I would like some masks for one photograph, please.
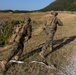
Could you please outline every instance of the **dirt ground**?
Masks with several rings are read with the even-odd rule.
[[[59,13],[58,18],[63,22],[63,26],[59,27],[58,25],[58,28],[54,38],[54,51],[48,54],[46,58],[47,59],[43,59],[39,56],[39,52],[40,52],[43,45],[47,39],[47,37],[42,29],[43,25],[44,27],[44,22],[46,18],[50,16],[50,12],[37,12],[33,13],[23,13],[19,14],[11,13],[13,14],[7,13],[0,13],[3,15],[0,15],[0,20],[14,20],[12,19],[17,20],[15,19],[24,20],[22,19],[26,16],[30,16],[32,18],[33,24],[32,22],[33,28],[33,33],[32,37],[27,44],[26,42],[25,45],[25,46],[23,54],[21,58],[21,60],[25,62],[24,64],[8,63],[9,67],[6,73],[6,75],[76,75],[76,66],[73,70],[74,73],[72,73],[72,70],[70,74],[70,68],[72,67],[67,68],[69,65],[74,66],[76,63],[69,63],[71,62],[71,58],[72,59],[76,57],[75,53],[76,55],[76,14],[74,13],[68,12],[70,13],[62,12],[64,13],[60,12]],[[10,48],[9,50],[1,51],[0,53],[0,60],[6,59],[9,54],[11,50]],[[53,65],[51,69],[47,68],[46,67],[45,65],[37,63],[29,63],[32,61],[44,62],[46,61],[50,66]],[[0,75],[2,74],[2,70],[0,66]],[[48,47],[47,52],[49,52],[49,48]],[[73,61],[76,62],[74,59]],[[68,71],[66,70],[69,69]],[[0,49],[1,50],[1,47]]]

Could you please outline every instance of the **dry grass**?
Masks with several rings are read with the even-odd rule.
[[[48,72],[45,71],[47,71],[45,67],[41,66],[37,65],[39,64],[35,64],[31,65],[29,62],[33,60],[42,61],[46,61],[44,60],[39,56],[39,54],[40,50],[44,42],[46,41],[47,37],[43,31],[41,29],[44,23],[44,21],[49,15],[50,17],[50,12],[44,12],[46,13],[39,12],[35,13],[37,12],[33,13],[22,13],[18,14],[8,13],[0,13],[0,20],[22,20],[27,16],[31,17],[34,22],[32,23],[33,27],[33,34],[32,39],[29,39],[31,40],[27,43],[25,43],[25,48],[24,50],[22,59],[23,59],[25,63],[23,64],[9,64],[10,66],[7,72],[7,75],[30,75],[31,72],[34,75],[47,75]],[[58,28],[58,29],[55,35],[54,40],[54,52],[50,53],[46,58],[46,60],[48,63],[51,63],[57,66],[57,67],[61,67],[66,65],[71,58],[71,56],[72,56],[75,51],[76,53],[76,38],[75,40],[76,36],[76,17],[75,15],[74,17],[75,11],[74,14],[66,13],[67,12],[62,13],[60,12],[58,17],[60,18],[64,25],[65,26],[59,27]],[[3,52],[0,53],[0,59],[6,59],[8,55],[10,52],[10,50]],[[29,70],[24,69],[26,68],[29,68]],[[0,72],[1,74],[1,70],[0,68]],[[46,51],[49,51],[49,47],[48,50]],[[36,70],[36,71],[34,70],[35,68]],[[38,68],[35,67],[37,66]],[[42,70],[44,71],[39,71]],[[34,23],[35,22],[37,23]]]

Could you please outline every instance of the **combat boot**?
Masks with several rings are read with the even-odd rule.
[[[38,54],[43,58],[45,58],[44,55],[44,50],[43,50]]]
[[[1,64],[2,70],[4,71],[8,70],[6,69],[7,61],[2,61]]]
[[[19,60],[19,56],[15,56],[15,60],[19,61],[17,60]]]

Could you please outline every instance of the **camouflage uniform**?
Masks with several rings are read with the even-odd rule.
[[[53,11],[51,12],[52,16],[50,17],[49,18],[46,22],[45,25],[45,27],[43,28],[48,37],[48,38],[45,44],[43,45],[42,50],[40,53],[40,56],[43,57],[44,57],[44,53],[47,48],[50,47],[50,50],[53,50],[53,41],[54,35],[57,29],[57,25],[62,26],[64,24],[56,17],[58,14],[58,13]]]
[[[16,35],[17,33],[17,35],[14,41],[15,43],[14,49],[12,50],[6,61],[2,61],[2,66],[3,70],[6,70],[6,65],[12,58],[13,57],[16,55],[16,58],[14,59],[18,60],[22,53],[23,52],[24,44],[25,37],[28,36],[28,40],[27,38],[28,41],[31,37],[32,33],[32,25],[30,25],[30,23],[31,19],[29,17],[25,19],[25,23],[23,24],[24,28],[21,28],[23,29],[19,31],[21,32],[15,32]],[[17,39],[17,37],[18,37],[18,38]]]
[[[23,51],[24,45],[24,41],[26,36],[28,36],[28,41],[31,37],[32,31],[32,26],[31,25],[27,23],[27,25],[25,25],[24,31],[22,33],[18,35],[20,37],[16,40],[15,38],[14,42],[15,40],[15,46],[10,55],[11,56],[9,56],[7,61],[11,60],[11,58],[17,54],[18,57],[20,57]],[[20,38],[20,39],[19,40],[19,38]]]

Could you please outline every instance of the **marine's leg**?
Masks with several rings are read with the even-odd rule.
[[[19,59],[21,56],[23,52],[24,46],[24,44],[22,43],[20,43],[19,49],[20,47],[19,51],[15,57],[15,60],[19,60]]]
[[[44,58],[45,55],[44,54],[50,43],[50,38],[48,38],[48,39],[44,45],[43,45],[41,53],[40,51],[40,56]]]
[[[50,42],[49,47],[50,45],[50,51],[53,51],[53,40],[55,32],[52,31],[51,34],[50,38]]]
[[[50,45],[50,51],[54,50],[53,49],[53,37],[52,35],[50,42],[49,47]]]
[[[1,62],[1,66],[4,72],[5,70],[6,72],[6,68],[7,64],[12,58],[14,56],[18,53],[18,44],[16,44],[15,47],[11,52],[7,59]]]

